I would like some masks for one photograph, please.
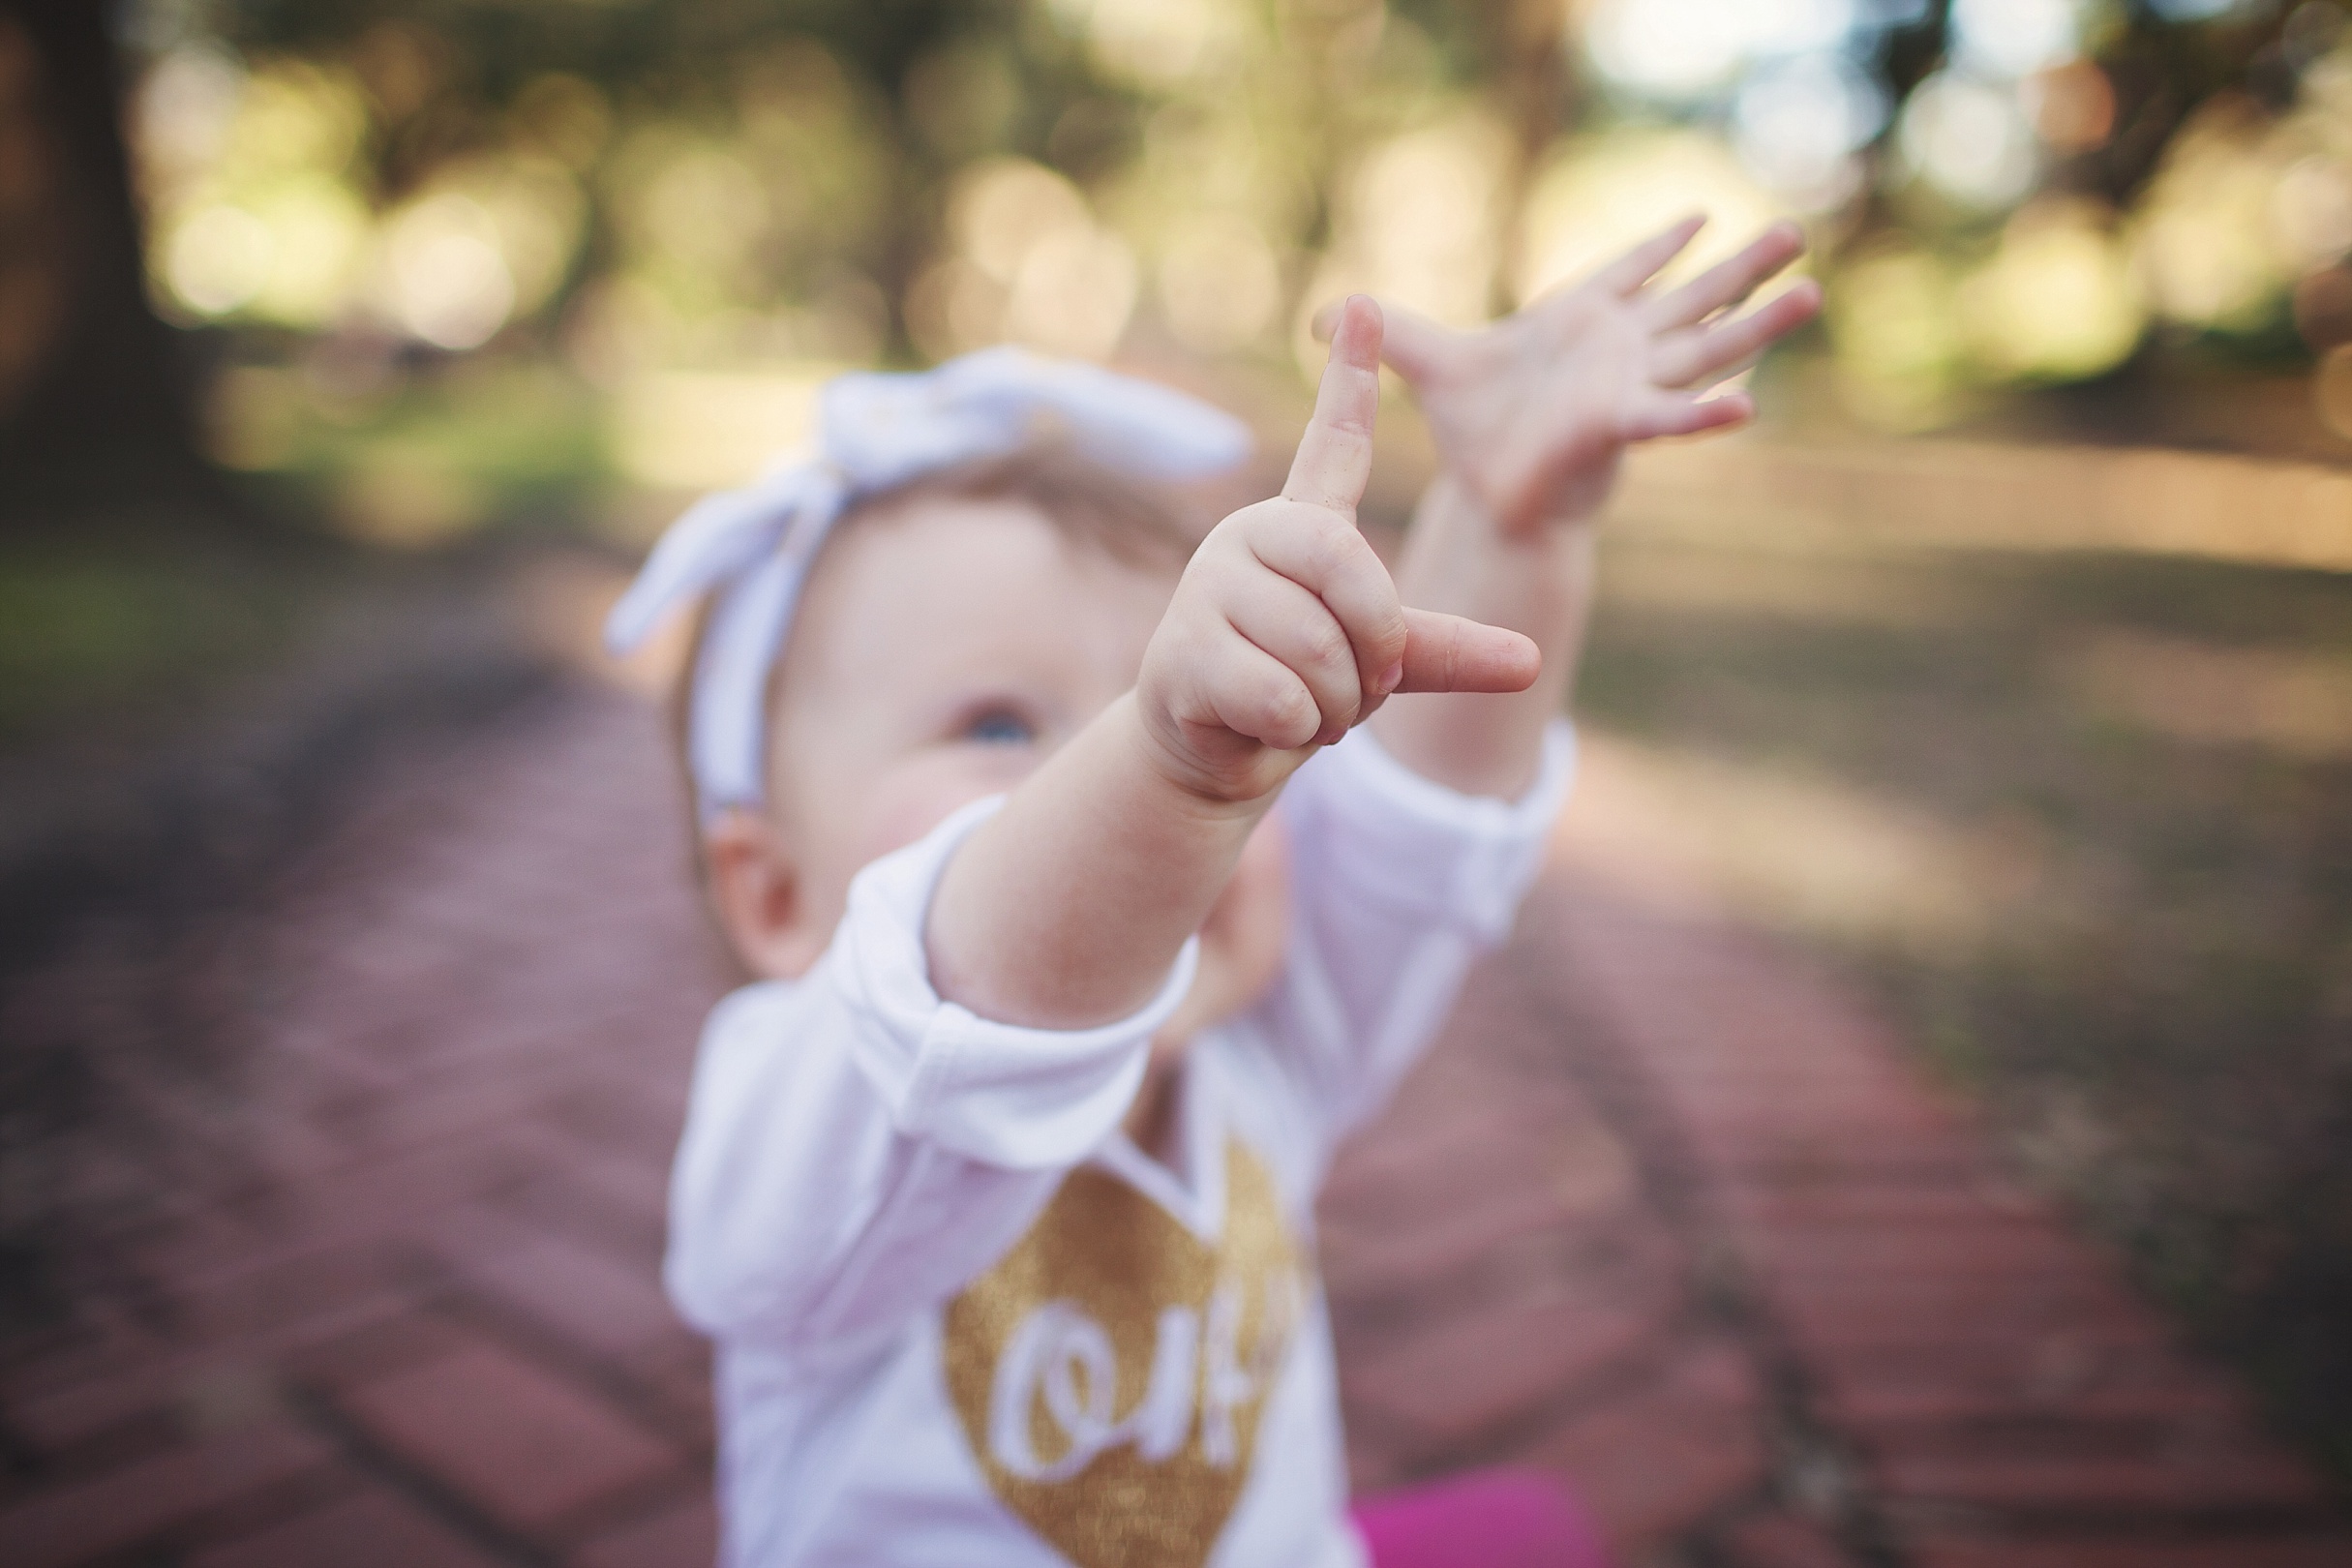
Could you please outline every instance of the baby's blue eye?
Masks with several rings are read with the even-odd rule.
[[[1002,709],[993,709],[975,716],[965,727],[962,739],[983,744],[1028,744],[1036,739],[1035,728],[1029,721],[1017,713]]]

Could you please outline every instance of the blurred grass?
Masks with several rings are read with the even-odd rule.
[[[169,713],[289,648],[302,623],[307,572],[289,563],[162,536],[20,544],[0,551],[0,747],[21,744],[62,730],[107,726],[137,715]]]
[[[1699,760],[1734,780],[1814,780],[1817,795],[1919,825],[1951,854],[1918,862],[1970,918],[1914,930],[1864,908],[1832,920],[1801,894],[1815,868],[1792,864],[1782,892],[1749,884],[1744,912],[1777,924],[1877,987],[1942,1072],[1982,1099],[2019,1165],[2126,1253],[2143,1283],[2252,1377],[2278,1422],[2352,1478],[2352,578],[2143,558],[1873,553],[1778,555],[1669,544],[1633,534],[1615,541],[1580,701],[1593,728],[1658,755]]]
[[[410,376],[394,367],[249,364],[226,371],[216,387],[211,414],[217,455],[279,506],[321,516],[339,531],[374,543],[414,549],[490,530],[571,523],[593,512],[612,483],[608,404],[576,378],[545,365],[483,360],[442,367],[437,375]]]

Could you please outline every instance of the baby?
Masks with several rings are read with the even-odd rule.
[[[1099,371],[995,349],[920,377],[846,377],[827,390],[816,454],[681,518],[613,618],[624,647],[682,601],[709,594],[687,696],[686,739],[709,893],[728,941],[756,980],[719,1004],[707,1026],[674,1182],[668,1283],[682,1312],[716,1341],[727,1563],[1338,1565],[1506,1561],[1514,1499],[1398,1522],[1349,1507],[1329,1332],[1313,1268],[1312,1201],[1336,1142],[1372,1114],[1445,1017],[1473,956],[1506,934],[1568,784],[1573,745],[1561,712],[1590,595],[1595,518],[1627,442],[1725,427],[1750,414],[1744,394],[1701,395],[1818,307],[1807,283],[1742,316],[1737,307],[1800,249],[1787,225],[1678,289],[1650,283],[1699,227],[1692,220],[1639,247],[1582,286],[1482,331],[1462,335],[1355,297],[1328,316],[1332,354],[1282,496],[1237,510],[1195,542],[1169,487],[1239,460],[1242,427],[1188,397]],[[1383,356],[1421,399],[1442,461],[1394,578],[1357,530]]]

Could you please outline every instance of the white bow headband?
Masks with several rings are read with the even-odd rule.
[[[688,759],[703,818],[763,799],[765,692],[769,671],[784,642],[807,569],[833,524],[859,500],[959,463],[1010,454],[1044,431],[1063,436],[1085,457],[1125,473],[1164,482],[1199,477],[1232,467],[1251,450],[1246,425],[1187,395],[1088,365],[1054,361],[1010,347],[971,353],[923,374],[844,374],[822,389],[812,444],[781,460],[753,486],[705,497],[671,525],[606,622],[606,644],[617,655],[638,648],[669,613],[705,592],[715,597],[692,681],[687,725]]]

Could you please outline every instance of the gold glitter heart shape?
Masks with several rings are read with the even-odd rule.
[[[1226,1150],[1226,1211],[1219,1240],[1211,1247],[1130,1184],[1092,1166],[1071,1172],[1023,1240],[949,1305],[943,1341],[947,1382],[968,1441],[998,1498],[1078,1568],[1201,1568],[1249,1477],[1263,1402],[1282,1365],[1305,1301],[1298,1257],[1270,1174],[1251,1153],[1229,1141]]]

